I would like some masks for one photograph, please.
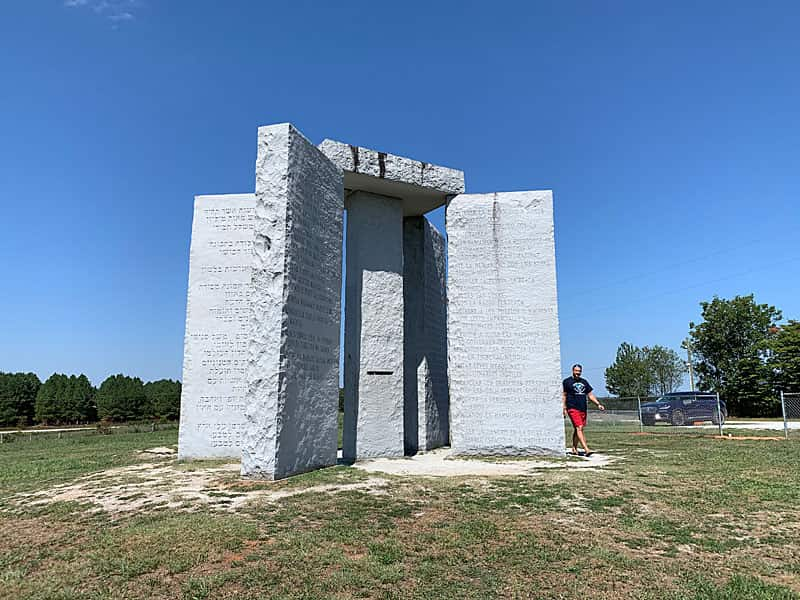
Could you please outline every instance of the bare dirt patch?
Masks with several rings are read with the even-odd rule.
[[[372,493],[382,493],[388,482],[379,478],[370,478],[366,481],[346,482],[305,487],[270,489],[270,482],[260,482],[257,489],[234,487],[240,466],[238,462],[225,463],[185,470],[182,463],[170,462],[149,462],[111,469],[79,478],[73,482],[34,492],[17,494],[10,501],[20,507],[42,506],[59,502],[75,502],[90,506],[89,512],[105,512],[113,515],[167,508],[188,511],[202,507],[225,511],[236,511],[252,501],[272,502],[302,493],[334,493],[341,490],[363,490]]]

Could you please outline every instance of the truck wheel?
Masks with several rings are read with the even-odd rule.
[[[671,421],[674,426],[683,426],[685,423],[685,418],[684,413],[680,410],[676,410],[672,412],[672,416]]]

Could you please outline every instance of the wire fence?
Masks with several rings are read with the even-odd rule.
[[[725,400],[714,393],[690,392],[654,396],[597,398],[607,410],[601,412],[590,402],[587,427],[589,431],[608,432],[627,432],[739,436],[762,436],[800,438],[800,393],[785,393],[774,399],[777,414],[782,414],[783,418],[764,419],[730,418]],[[566,417],[565,424],[571,432],[570,420]]]
[[[28,442],[43,439],[62,439],[68,437],[100,435],[110,435],[130,433],[139,433],[178,429],[178,421],[174,422],[148,422],[126,423],[115,425],[109,425],[102,423],[88,426],[45,428],[12,429],[0,430],[0,444],[16,442]]]
[[[788,439],[791,437],[800,438],[800,393],[789,393],[781,392],[781,404],[783,420],[784,437]]]

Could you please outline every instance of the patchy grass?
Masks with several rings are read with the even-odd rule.
[[[230,468],[211,479],[205,494],[222,502],[233,502],[256,490],[275,495],[270,501],[248,501],[235,510],[220,510],[188,500],[176,506],[144,505],[123,515],[89,511],[85,502],[61,502],[37,508],[20,505],[18,495],[43,492],[93,474],[102,481],[102,472],[158,461],[162,472],[207,474],[226,466],[218,461],[186,464],[139,454],[144,448],[175,445],[175,431],[12,443],[0,447],[0,598],[21,598],[631,598],[716,600],[800,598],[800,469],[796,468],[800,442],[730,441],[682,435],[643,436],[594,432],[592,445],[618,459],[599,470],[544,468],[529,476],[428,478],[387,476],[379,490],[368,487],[370,475],[347,466],[326,469],[280,482],[242,482]],[[119,478],[127,501],[142,501],[134,479]]]

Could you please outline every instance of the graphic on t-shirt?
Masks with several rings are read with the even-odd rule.
[[[581,382],[577,382],[573,383],[573,388],[576,394],[583,394],[585,390],[585,385]]]

